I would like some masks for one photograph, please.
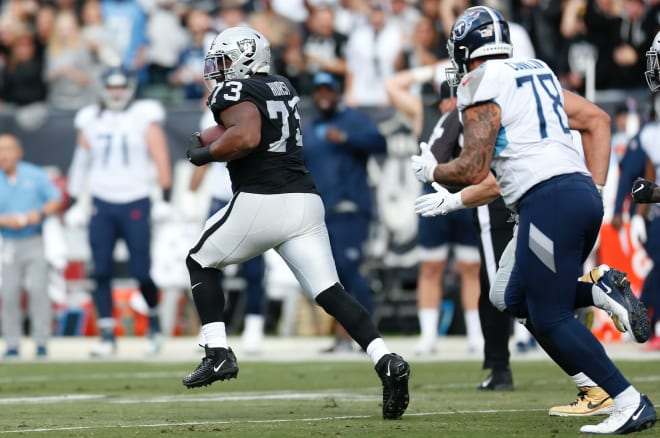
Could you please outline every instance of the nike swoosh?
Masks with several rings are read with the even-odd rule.
[[[632,416],[632,420],[635,421],[636,421],[644,410],[646,406],[645,404],[644,404],[639,411],[638,411]]]
[[[218,372],[223,365],[226,361],[226,359],[224,360],[218,365],[213,367],[214,372]]]
[[[638,187],[631,192],[634,193],[635,193],[643,189],[644,187],[642,186],[640,186]]]
[[[199,282],[197,283],[193,285],[192,284],[191,290],[195,288],[195,287],[200,285],[201,284],[203,283],[201,282]]]
[[[386,374],[386,376],[389,377],[391,375],[390,368],[391,361],[389,362],[388,363]]]
[[[601,282],[600,288],[607,294],[610,295],[612,291],[612,288],[611,288],[605,284]]]
[[[593,404],[590,401],[587,405],[589,409],[595,409],[599,407],[606,401],[610,398],[609,397],[597,403]]]

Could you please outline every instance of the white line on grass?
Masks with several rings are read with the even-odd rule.
[[[24,404],[47,403],[57,403],[71,401],[91,400],[104,398],[108,396],[102,394],[65,394],[61,395],[45,396],[23,397],[14,397],[0,398],[0,404]]]
[[[225,425],[282,423],[305,422],[312,422],[374,418],[374,415],[355,415],[351,416],[341,416],[289,419],[248,420],[242,421],[214,421],[192,422],[166,423],[123,425],[93,426],[79,426],[29,429],[25,428],[13,430],[0,431],[0,434],[21,433],[51,432],[62,431],[120,429],[170,427],[200,426],[205,425]],[[430,412],[407,414],[404,416],[433,416],[463,414],[484,414],[515,413],[544,411],[547,409],[505,409],[503,410],[472,410],[460,411],[462,410]]]

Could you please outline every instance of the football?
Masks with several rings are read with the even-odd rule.
[[[206,146],[210,144],[222,135],[226,129],[224,126],[216,124],[205,129],[199,134],[201,144],[204,146]]]

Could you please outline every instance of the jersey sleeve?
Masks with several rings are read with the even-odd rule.
[[[92,121],[94,117],[94,113],[100,111],[96,105],[91,105],[82,108],[77,112],[74,118],[74,127],[78,130],[84,130]]]
[[[259,101],[254,99],[259,95],[259,91],[251,80],[233,80],[227,81],[217,86],[209,97],[208,106],[214,115],[218,114],[232,106],[242,102],[249,101],[255,103]]]
[[[463,78],[458,88],[457,96],[458,100],[458,108],[462,111],[467,107],[480,102],[484,102],[496,100],[505,90],[503,89],[507,81],[502,81],[500,73],[501,64],[498,64],[486,62]]]

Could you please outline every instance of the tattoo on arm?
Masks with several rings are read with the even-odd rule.
[[[493,151],[500,126],[500,109],[497,104],[490,102],[485,102],[470,107],[463,111],[464,139],[464,146],[460,156],[446,164],[439,165],[435,172],[440,178],[435,180],[441,183],[460,185],[468,185],[479,183],[488,173]]]

